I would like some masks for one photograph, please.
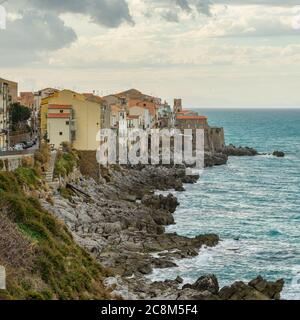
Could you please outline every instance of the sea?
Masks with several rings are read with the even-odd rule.
[[[173,279],[180,275],[186,282],[192,283],[204,274],[214,274],[218,277],[221,287],[229,285],[238,280],[249,281],[260,275],[269,280],[285,279],[285,284],[282,299],[300,299],[300,109],[198,109],[199,113],[208,116],[210,125],[224,127],[226,143],[238,146],[247,146],[255,148],[262,153],[271,153],[276,150],[284,151],[286,155],[283,159],[269,155],[264,155],[253,157],[230,157],[227,165],[205,169],[197,183],[193,185],[185,185],[186,192],[171,192],[178,198],[180,205],[174,215],[176,224],[167,227],[167,231],[190,237],[208,233],[218,234],[222,240],[215,248],[202,248],[199,255],[194,258],[175,261],[178,267],[163,269],[156,269],[149,277],[153,280]]]

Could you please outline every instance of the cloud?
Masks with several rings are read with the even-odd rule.
[[[62,15],[67,13],[76,14],[80,14],[88,17],[93,23],[110,28],[115,28],[119,26],[123,23],[133,24],[134,23],[129,11],[127,0],[21,0],[11,0],[4,3],[4,4],[13,20],[8,20],[6,30],[0,33],[0,49],[1,59],[0,64],[6,65],[39,62],[46,54],[65,47],[69,45],[77,39],[77,35],[72,27],[66,25],[63,19]]]
[[[67,46],[77,39],[75,32],[71,28],[66,26],[62,20],[52,13],[42,13],[38,11],[31,10],[27,11],[24,11],[22,16],[15,19],[7,21],[7,29],[0,31],[0,40],[1,44],[0,49],[0,64],[9,65],[20,65],[34,61],[40,57],[43,53],[56,50]]]
[[[163,14],[162,13],[162,17],[166,18],[167,21],[169,21],[170,12],[171,13],[178,16],[177,7],[183,12],[189,14],[193,16],[196,14],[202,14],[207,16],[211,16],[212,9],[215,5],[234,6],[232,5],[243,6],[249,5],[264,6],[269,6],[290,7],[294,6],[299,5],[299,0],[284,0],[286,1],[278,0],[149,0],[149,2],[158,6],[158,1],[160,2],[159,6],[163,6],[168,9],[169,15]],[[180,20],[178,18],[178,23]]]
[[[51,0],[12,0],[8,2],[9,7],[15,10],[31,9],[38,10],[42,12],[51,12],[58,15],[64,13],[79,13],[87,16],[95,23],[109,27],[116,27],[125,22],[133,25],[133,19],[130,14],[128,4],[126,0]]]
[[[166,11],[162,13],[162,18],[167,21],[170,22],[177,22],[177,23],[179,22],[179,18],[177,13],[173,11],[169,10]]]

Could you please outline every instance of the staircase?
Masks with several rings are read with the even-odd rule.
[[[53,182],[53,178],[55,162],[57,153],[56,151],[52,151],[51,154],[49,166],[48,170],[45,173],[45,180],[48,184]]]

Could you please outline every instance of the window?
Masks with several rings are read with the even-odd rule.
[[[61,132],[59,132],[59,135],[62,136],[64,134]]]
[[[60,113],[63,113],[63,110],[60,110]]]
[[[66,121],[66,125],[69,125],[69,121]]]

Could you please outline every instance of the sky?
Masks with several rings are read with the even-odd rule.
[[[20,91],[32,91],[47,87],[65,88],[80,92],[95,92],[101,96],[133,88],[161,97],[171,103],[174,98],[182,98],[185,107],[291,107],[300,106],[300,0],[137,0],[64,0],[0,0],[0,3],[6,12],[6,29],[0,29],[0,77],[18,81]]]

